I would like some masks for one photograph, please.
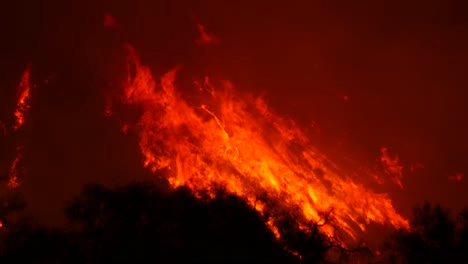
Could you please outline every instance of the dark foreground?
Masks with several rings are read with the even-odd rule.
[[[310,223],[311,232],[299,231],[293,216],[276,211],[281,239],[277,240],[272,232],[265,224],[269,216],[261,216],[241,199],[220,189],[215,199],[210,199],[207,194],[199,193],[196,198],[189,190],[182,188],[170,191],[164,184],[142,183],[133,183],[126,186],[111,189],[98,185],[88,185],[84,187],[82,193],[66,204],[64,212],[69,222],[66,228],[57,229],[45,227],[31,217],[22,214],[25,205],[19,193],[10,190],[1,198],[0,219],[3,225],[0,231],[0,263],[359,263],[468,263],[468,210],[463,211],[455,217],[442,208],[428,204],[416,208],[411,232],[398,230],[385,240],[385,251],[377,255],[365,247],[345,249],[334,243],[332,239],[322,234],[317,223]],[[324,214],[325,224],[332,224],[332,215]]]

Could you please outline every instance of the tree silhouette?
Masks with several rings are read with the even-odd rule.
[[[83,193],[66,206],[66,215],[74,225],[74,236],[84,256],[88,256],[87,261],[94,262],[144,263],[154,261],[175,263],[203,263],[208,262],[233,263],[259,261],[263,263],[277,263],[286,261],[287,256],[257,213],[238,197],[220,192],[215,199],[196,199],[188,189],[180,188],[173,192],[162,193],[156,189],[155,185],[147,183],[133,183],[125,187],[110,190],[98,185],[89,185],[85,187]]]
[[[301,228],[297,220],[300,216],[278,210],[271,210],[271,215],[261,215],[241,198],[227,192],[221,188],[217,188],[214,196],[206,192],[195,193],[187,188],[170,189],[165,183],[132,183],[122,187],[108,188],[95,184],[84,185],[82,192],[66,204],[64,212],[70,223],[66,229],[56,229],[46,228],[31,218],[20,218],[10,223],[0,237],[0,263],[343,263],[351,252],[321,232],[321,227],[332,223],[332,212],[324,213],[323,218],[316,222],[311,222],[307,230]],[[267,224],[273,214],[280,234],[279,240]]]
[[[468,222],[468,209],[463,210],[457,217],[453,217],[450,211],[438,205],[432,205],[426,201],[422,206],[414,208],[414,217],[412,221],[410,230],[397,230],[386,240],[386,246],[389,252],[389,260],[393,263],[468,263],[468,249],[467,244]]]
[[[464,208],[459,214],[457,218],[457,227],[456,227],[458,231],[457,242],[458,242],[456,250],[458,253],[459,260],[463,263],[468,263],[468,208]]]

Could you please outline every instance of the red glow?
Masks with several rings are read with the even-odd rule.
[[[459,172],[458,171],[455,175],[451,176],[449,176],[449,180],[453,181],[457,181],[459,182],[463,180],[463,174]]]
[[[410,171],[413,172],[416,170],[420,169],[424,169],[425,168],[424,164],[420,163],[415,163],[417,164],[412,164],[410,167]]]
[[[115,27],[117,25],[117,21],[116,20],[112,15],[107,13],[108,14],[105,14],[103,21],[103,25],[106,27]]]
[[[199,34],[199,38],[196,40],[197,44],[201,45],[212,44],[217,44],[220,42],[218,38],[213,35],[209,34],[206,30],[205,26],[200,23],[197,23],[197,27]]]
[[[384,171],[391,179],[391,180],[401,188],[403,188],[402,180],[403,176],[403,167],[400,163],[399,157],[396,155],[394,156],[390,155],[387,147],[382,147],[381,150],[381,155],[380,159],[381,163],[383,166]]]
[[[12,165],[10,167],[9,176],[8,187],[12,188],[16,188],[20,185],[19,180],[20,168],[19,164],[23,157],[22,150],[21,146],[20,148],[19,146],[16,151],[16,157],[12,163]]]

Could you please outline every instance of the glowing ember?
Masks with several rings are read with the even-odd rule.
[[[226,81],[220,82],[219,89],[207,78],[201,83],[194,83],[202,93],[200,103],[190,104],[177,92],[174,83],[178,69],[171,70],[162,77],[158,87],[148,67],[140,64],[139,58],[133,48],[129,46],[128,74],[125,86],[124,103],[138,105],[142,110],[141,118],[134,128],[139,135],[141,151],[145,157],[144,165],[154,171],[163,170],[167,172],[168,180],[173,187],[184,185],[195,191],[205,190],[214,195],[214,186],[224,186],[227,190],[242,197],[261,213],[265,213],[265,204],[275,204],[279,210],[293,212],[298,208],[302,215],[298,221],[317,221],[323,212],[327,212],[333,209],[333,216],[337,227],[352,238],[356,238],[357,233],[365,231],[365,225],[371,221],[396,227],[408,228],[408,222],[397,213],[387,195],[374,193],[352,179],[343,171],[314,147],[301,129],[291,120],[282,118],[271,111],[262,99],[237,92],[231,83]],[[327,226],[323,231],[334,237],[336,229]],[[275,219],[267,224],[272,228]],[[262,204],[259,200],[267,202]]]

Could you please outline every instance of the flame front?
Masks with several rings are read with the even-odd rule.
[[[190,103],[177,92],[174,83],[178,69],[171,70],[162,77],[159,86],[154,79],[149,68],[141,64],[138,56],[134,49],[129,46],[128,74],[125,86],[124,103],[140,106],[143,112],[136,128],[139,138],[141,151],[145,158],[144,165],[153,171],[166,170],[168,180],[173,187],[186,186],[196,192],[203,190],[213,194],[214,186],[224,186],[226,190],[242,197],[252,206],[264,214],[265,206],[258,202],[260,196],[267,202],[272,202],[282,210],[292,211],[299,209],[304,221],[319,221],[322,212],[329,211],[332,207],[337,226],[352,238],[357,238],[357,233],[365,231],[365,225],[371,221],[400,228],[408,228],[408,222],[396,212],[389,197],[385,194],[374,193],[352,179],[329,159],[315,148],[300,128],[291,120],[282,118],[272,112],[263,100],[237,91],[229,81],[220,82],[219,89],[212,84],[209,78],[200,83],[193,83],[206,94],[199,104]],[[331,236],[334,234],[334,227],[323,230]]]

